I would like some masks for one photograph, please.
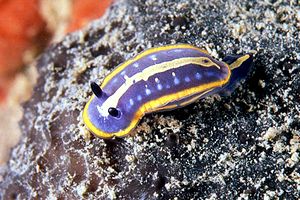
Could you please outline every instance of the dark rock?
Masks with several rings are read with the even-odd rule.
[[[23,133],[21,142],[12,151],[8,167],[1,172],[0,195],[2,199],[79,199],[83,198],[98,199],[175,199],[202,199],[206,198],[233,199],[240,197],[255,199],[269,198],[300,199],[299,190],[299,146],[300,141],[299,124],[299,87],[300,83],[299,68],[300,47],[299,40],[299,12],[293,2],[287,3],[280,1],[269,3],[265,1],[207,1],[133,0],[131,1],[120,1],[113,5],[105,17],[93,23],[87,28],[69,35],[61,42],[53,45],[39,58],[36,65],[40,75],[31,100],[24,104],[24,117],[20,123]],[[205,48],[215,56],[222,58],[227,54],[250,52],[256,53],[254,71],[247,81],[229,97],[219,98],[211,97],[175,111],[150,115],[144,117],[135,136],[120,139],[104,140],[88,134],[83,127],[81,116],[83,108],[91,93],[89,86],[91,81],[102,80],[108,72],[120,63],[147,48],[176,42],[193,44]]]

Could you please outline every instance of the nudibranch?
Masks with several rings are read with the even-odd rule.
[[[121,137],[130,133],[137,125],[140,120],[145,114],[154,112],[170,110],[185,106],[209,95],[217,93],[224,94],[232,92],[240,80],[245,78],[252,64],[253,59],[251,55],[247,54],[240,56],[226,56],[223,61],[219,61],[211,57],[206,51],[187,44],[179,44],[158,47],[149,49],[139,54],[135,57],[121,64],[105,78],[100,86],[94,82],[90,83],[93,94],[91,98],[86,105],[83,112],[83,120],[89,130],[97,136],[103,138],[110,138],[114,136]]]

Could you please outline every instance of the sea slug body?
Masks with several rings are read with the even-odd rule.
[[[170,110],[185,106],[209,95],[217,93],[227,94],[233,91],[240,80],[245,78],[252,65],[252,57],[249,53],[242,56],[226,56],[223,61],[219,61],[211,57],[206,51],[187,44],[178,44],[158,47],[149,49],[141,53],[135,57],[123,63],[119,66],[106,77],[100,86],[92,81],[91,87],[94,94],[85,106],[83,113],[83,120],[89,130],[99,137],[104,138],[110,138],[114,136],[121,137],[130,133],[135,127],[143,116],[148,113]]]

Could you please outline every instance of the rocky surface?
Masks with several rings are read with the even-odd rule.
[[[295,1],[221,1],[179,1],[161,0],[157,1],[123,0],[113,5],[105,17],[93,23],[84,30],[71,34],[58,43],[49,48],[38,60],[36,65],[40,76],[31,100],[24,104],[24,116],[20,124],[23,134],[22,140],[13,150],[7,168],[1,170],[0,195],[2,199],[79,199],[83,198],[116,199],[269,199],[277,198],[299,199],[300,181],[299,153],[300,145],[300,98],[299,94],[300,88],[300,52],[299,43],[300,13]],[[83,108],[91,93],[88,82],[96,79],[100,81],[117,65],[147,48],[170,43],[189,43],[207,49],[214,57],[221,58],[228,54],[251,52],[255,53],[255,67],[248,80],[230,96],[221,98],[217,96],[207,98],[184,108],[170,112],[154,114],[144,117],[137,129],[135,136],[109,140],[97,139],[84,128],[81,116]]]

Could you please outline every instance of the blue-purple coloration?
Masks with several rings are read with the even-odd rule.
[[[154,48],[146,51],[132,59],[122,64],[107,77],[103,82],[101,86],[102,93],[97,98],[94,94],[86,106],[83,115],[84,121],[88,128],[95,134],[100,137],[107,138],[114,136],[123,136],[128,134],[137,124],[140,119],[144,114],[153,112],[173,109],[184,106],[208,95],[218,92],[228,84],[231,75],[231,71],[228,64],[214,59],[204,51],[190,45],[173,45]],[[244,61],[235,62],[234,66],[240,66]],[[116,116],[111,112],[107,111],[110,109],[116,113],[120,113]]]
[[[102,89],[107,91],[109,95],[113,94],[120,85],[124,84],[125,80],[124,76],[125,77],[130,77],[139,72],[152,65],[176,59],[186,57],[191,57],[208,56],[212,59],[210,56],[194,49],[178,48],[180,49],[172,49],[165,51],[161,51],[153,53],[136,61],[129,65],[115,76],[110,82],[109,84],[108,84],[103,88]],[[217,61],[215,60],[218,64],[222,65],[222,62]],[[214,73],[209,70],[205,73]],[[169,80],[164,80],[165,84]],[[169,83],[172,84],[172,81]],[[179,70],[176,71],[180,71],[180,68]]]

